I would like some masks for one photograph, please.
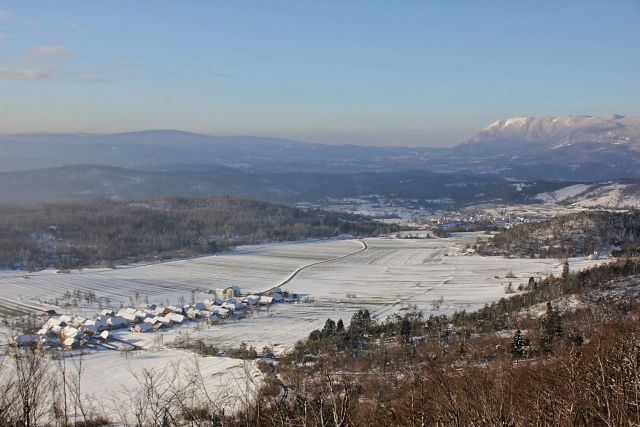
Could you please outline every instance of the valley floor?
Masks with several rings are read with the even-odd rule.
[[[145,350],[126,353],[111,351],[95,351],[83,356],[88,368],[83,379],[84,390],[95,397],[107,395],[126,400],[137,384],[136,376],[143,369],[164,369],[172,363],[199,363],[208,384],[226,397],[228,406],[247,391],[245,371],[256,372],[243,361],[221,357],[202,357],[171,347],[176,338],[199,340],[224,348],[236,347],[242,343],[253,346],[259,351],[266,345],[273,347],[275,354],[284,351],[315,329],[321,328],[327,318],[342,318],[346,324],[354,312],[367,307],[374,316],[383,318],[397,312],[416,309],[426,314],[476,309],[505,296],[510,282],[513,290],[533,277],[561,274],[562,264],[559,259],[510,259],[466,254],[463,249],[467,243],[474,243],[481,233],[461,233],[445,239],[406,239],[378,238],[312,241],[243,247],[229,253],[170,262],[119,267],[115,269],[86,270],[63,273],[48,271],[33,273],[0,272],[0,313],[6,318],[5,334],[9,339],[10,319],[17,313],[33,313],[54,307],[59,312],[93,317],[104,306],[120,307],[147,303],[168,304],[190,303],[210,297],[209,290],[239,285],[243,293],[263,291],[280,284],[284,290],[299,294],[305,302],[272,305],[269,310],[253,311],[248,318],[212,326],[194,322],[160,332],[143,334],[121,331],[116,336],[140,346]],[[69,300],[69,295],[80,290],[94,292],[100,304]],[[607,260],[569,259],[571,270],[584,269]]]

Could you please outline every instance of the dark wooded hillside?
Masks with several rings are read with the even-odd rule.
[[[519,224],[508,229],[496,235],[489,241],[479,246],[479,252],[486,255],[490,255],[555,257],[589,255],[595,251],[615,251],[627,253],[634,251],[640,242],[640,211],[636,210],[629,212],[613,212],[605,211],[583,212],[556,217],[545,221]]]
[[[392,231],[392,227],[372,222],[362,217],[317,210],[302,210],[268,202],[223,196],[214,196],[205,198],[167,197],[134,202],[128,201],[97,200],[69,203],[43,204],[28,206],[0,206],[0,268],[23,268],[32,270],[52,267],[61,269],[84,266],[198,255],[218,252],[240,244],[270,241],[288,241],[314,237],[328,237],[344,234],[371,234]]]

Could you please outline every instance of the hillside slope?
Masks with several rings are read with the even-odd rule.
[[[603,211],[583,212],[557,217],[544,221],[518,224],[496,235],[487,242],[479,246],[479,252],[486,255],[558,257],[588,255],[595,251],[606,252],[617,249],[631,250],[640,243],[640,210],[628,212],[611,212]]]

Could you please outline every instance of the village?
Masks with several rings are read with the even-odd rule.
[[[195,302],[181,306],[169,305],[144,304],[137,307],[123,307],[116,311],[108,308],[101,310],[93,319],[65,314],[59,314],[53,309],[47,310],[39,316],[44,322],[40,329],[17,335],[12,338],[11,345],[17,347],[37,347],[47,349],[59,349],[68,350],[87,349],[98,350],[102,349],[124,351],[142,349],[135,344],[117,337],[116,331],[128,331],[138,333],[154,333],[191,322],[200,322],[206,325],[221,325],[228,319],[239,320],[263,309],[268,313],[270,305],[278,303],[298,303],[299,296],[275,287],[263,292],[243,295],[239,286],[231,286],[226,288],[218,288],[209,292],[214,296],[201,302]]]

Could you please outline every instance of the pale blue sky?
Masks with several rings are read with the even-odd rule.
[[[90,1],[0,1],[0,132],[61,131],[104,132],[170,128],[215,134],[280,136],[318,142],[387,145],[449,145],[461,142],[495,119],[513,116],[583,114],[640,114],[640,2],[636,0],[602,1],[371,1]]]

